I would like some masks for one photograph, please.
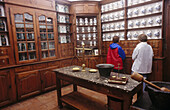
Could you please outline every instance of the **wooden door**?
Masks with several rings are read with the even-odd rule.
[[[41,92],[41,88],[40,73],[39,74],[38,70],[34,71],[30,71],[16,74],[16,82],[17,88],[18,98],[19,100],[33,95],[38,94]]]
[[[17,64],[24,63],[32,62],[37,61],[39,56],[38,55],[37,38],[35,20],[35,11],[29,8],[20,7],[14,6],[12,6],[10,7],[12,26],[14,41],[15,52],[16,60]]]
[[[9,104],[11,101],[11,94],[12,96],[11,89],[11,84],[10,75],[10,71],[8,70],[2,70],[4,71],[0,71],[0,107],[4,105]]]
[[[37,20],[36,18],[37,26],[37,28],[39,44],[39,48],[40,60],[54,59],[55,58],[58,56],[57,53],[57,46],[56,29],[56,13],[54,12],[41,11],[37,10],[36,13]]]
[[[17,64],[24,63],[33,62],[38,61],[38,57],[39,57],[38,53],[37,36],[36,32],[35,11],[33,9],[22,7],[14,6],[10,6],[10,7],[12,26],[14,41],[15,52],[16,60]]]
[[[51,71],[54,69],[56,69],[56,67],[53,67],[51,68],[40,70],[41,78],[42,86],[41,84],[42,88],[42,91],[45,91],[53,89],[56,87],[56,77],[55,72]]]

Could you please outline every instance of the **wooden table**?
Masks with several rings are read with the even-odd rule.
[[[129,109],[131,104],[132,104],[132,97],[137,93],[138,93],[138,97],[142,92],[142,83],[136,81],[130,78],[130,75],[123,74],[119,74],[120,77],[125,76],[128,78],[128,82],[126,85],[110,84],[107,81],[108,78],[102,77],[100,77],[99,72],[95,73],[91,73],[87,70],[89,70],[89,68],[86,68],[86,72],[80,72],[82,71],[76,72],[72,72],[72,68],[75,67],[77,67],[82,68],[78,66],[67,66],[69,67],[65,67],[52,70],[56,73],[57,95],[58,101],[58,105],[61,109],[63,107],[62,102],[66,103],[76,108],[81,109],[83,108],[85,110],[83,107],[81,108],[78,107],[78,103],[81,101],[78,99],[84,100],[80,98],[86,98],[85,100],[89,100],[91,99],[87,97],[89,96],[84,96],[77,91],[77,85],[94,91],[104,94],[108,96],[108,107],[106,108],[113,108],[112,103],[110,102],[118,100],[121,104],[118,104],[120,109],[123,110],[127,110]],[[69,82],[73,84],[73,92],[67,95],[63,96],[61,96],[61,80],[63,80]],[[86,104],[87,110],[91,110],[90,109],[87,105],[89,104]],[[74,103],[75,99],[79,101],[75,102]],[[99,105],[101,104],[97,102],[96,104],[100,104]],[[83,105],[80,104],[80,106],[83,106]],[[93,100],[91,101],[96,101],[94,100]]]

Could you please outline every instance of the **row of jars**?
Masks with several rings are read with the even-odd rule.
[[[95,33],[91,34],[90,33],[88,34],[77,34],[77,40],[96,40],[97,38],[96,34]]]
[[[97,19],[95,18],[80,18],[78,19],[77,17],[76,21],[76,25],[81,25],[79,26],[84,25],[97,25]]]
[[[28,54],[28,58],[27,55],[27,53],[19,53],[19,61],[31,60],[36,59],[36,52],[31,52]]]
[[[65,15],[59,14],[57,16],[57,21],[60,23],[69,23],[69,15]]]
[[[129,9],[128,10],[127,15],[129,19],[131,17],[142,16],[155,13],[162,12],[162,2],[159,2],[151,4],[138,7]]]
[[[142,19],[128,20],[128,29],[139,28],[149,27],[156,26],[161,26],[162,24],[162,20],[161,16],[153,16],[155,17],[144,18]],[[125,27],[124,21],[120,22],[113,23],[103,24],[102,26],[102,30],[103,32],[107,31],[120,30],[124,29],[125,28],[124,25]]]
[[[85,55],[99,55],[98,49],[94,49],[91,51],[87,51],[86,50]],[[78,56],[82,55],[82,50],[77,50],[77,56]]]
[[[104,12],[110,11],[115,9],[122,8],[124,7],[125,1],[123,0],[121,0],[119,1],[107,4],[101,6],[101,11]]]
[[[132,31],[128,31],[127,35],[127,39],[130,40],[137,40],[138,36],[141,34],[146,34],[148,37],[148,39],[161,39],[161,33],[162,35],[161,30],[162,29],[153,29],[149,30],[140,30]],[[115,33],[107,33],[102,35],[103,42],[104,41],[112,41],[114,36],[119,36],[120,38],[120,40],[124,40],[125,34],[124,36],[124,32],[119,32]]]
[[[119,11],[107,14],[102,14],[101,17],[101,21],[104,22],[111,21],[115,20],[124,19],[124,10],[120,11]]]
[[[56,11],[65,13],[69,13],[69,6],[66,5],[56,4]]]
[[[94,27],[77,27],[76,31],[77,29],[77,33],[92,32],[97,32],[97,27],[93,26]]]
[[[149,40],[150,39],[161,39],[161,33],[162,35],[161,30],[162,29],[152,29],[148,30],[144,30],[132,31],[128,31],[127,36],[128,40],[135,40],[139,37],[137,36],[141,34],[146,34]]]
[[[61,33],[69,33],[70,31],[70,26],[68,25],[58,25],[58,32]]]
[[[117,30],[123,30],[125,25],[124,22],[124,21],[120,22],[116,22],[114,23],[104,24],[102,26],[102,30],[103,32]]]
[[[161,26],[162,24],[162,16],[161,15],[159,16],[155,16],[147,18],[139,19],[132,20],[128,20],[128,29],[134,28],[145,27],[157,26]]]
[[[118,36],[120,40],[124,40],[125,39],[124,36],[124,32],[119,32],[115,33],[111,33],[103,34],[102,37],[102,41],[113,41],[113,37],[116,36]]]
[[[101,6],[101,11],[104,12],[105,12],[117,9],[122,8],[125,6],[125,0],[119,0],[121,1],[114,2],[107,4]],[[150,0],[127,0],[127,5],[130,6],[143,3],[145,2],[152,1]]]
[[[97,41],[78,41],[77,44],[78,46],[82,46],[83,43],[85,46],[86,47],[92,46],[90,47],[95,46],[97,46]]]
[[[58,39],[59,41],[59,43],[70,43],[71,42],[70,35],[60,35]]]

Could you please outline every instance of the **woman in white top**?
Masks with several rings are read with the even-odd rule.
[[[132,58],[134,61],[133,66],[132,64],[132,69],[130,69],[134,72],[140,73],[140,74],[144,76],[145,80],[147,78],[147,74],[151,73],[152,71],[152,61],[154,54],[153,56],[153,51],[151,46],[148,44],[147,43],[147,36],[144,34],[142,34],[138,36],[138,39],[140,42],[136,47],[133,52],[132,57]],[[143,86],[143,91],[145,87],[145,83]]]

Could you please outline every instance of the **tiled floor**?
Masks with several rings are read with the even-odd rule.
[[[26,100],[19,102],[15,104],[14,104],[2,109],[3,110],[70,110],[72,109],[65,105],[63,105],[65,106],[61,109],[58,108],[57,103],[57,95],[56,90],[50,92],[37,96],[36,96],[32,98],[30,98]],[[78,91],[89,95],[92,97],[97,99],[105,103],[107,103],[107,97],[105,95],[98,93],[95,92],[84,88],[78,87]],[[72,85],[65,87],[62,89],[62,95],[66,94],[72,91]]]
[[[2,109],[3,110],[70,110],[71,108],[67,107],[69,106],[64,105],[64,108],[60,109],[57,107],[57,95],[56,90],[50,92],[37,96],[36,96],[32,98],[30,98],[26,100],[19,102],[15,104],[14,104]],[[84,88],[78,87],[78,91],[88,94],[94,98],[96,98],[104,102],[105,104],[107,101],[107,97],[105,95],[91,91]],[[72,91],[72,85],[65,87],[62,89],[62,94],[66,94]]]

